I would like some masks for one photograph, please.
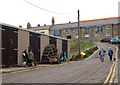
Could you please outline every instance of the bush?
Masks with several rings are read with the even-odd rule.
[[[91,49],[85,51],[86,56],[84,57],[88,57],[94,53],[95,52]]]

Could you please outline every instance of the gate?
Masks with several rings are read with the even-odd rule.
[[[34,58],[37,63],[41,62],[40,61],[40,34],[35,34],[37,33],[30,32],[30,45],[29,45],[32,50],[32,51],[34,54]]]
[[[10,27],[9,27],[2,25],[2,66],[5,67],[16,66],[17,64],[18,49],[18,29],[17,29]]]

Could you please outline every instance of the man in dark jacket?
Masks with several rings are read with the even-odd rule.
[[[31,62],[33,67],[34,67],[34,55],[32,51],[32,49],[30,49],[28,57]]]
[[[111,62],[112,60],[113,51],[110,46],[108,53],[110,60]]]

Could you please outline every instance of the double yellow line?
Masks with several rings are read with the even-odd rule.
[[[107,80],[105,80],[103,85],[105,85],[109,83],[111,85],[113,83],[115,76],[116,69],[118,57],[118,48],[119,47],[115,46],[116,50],[117,50],[115,55],[116,57],[115,63],[114,61],[111,67],[110,71],[106,79]]]

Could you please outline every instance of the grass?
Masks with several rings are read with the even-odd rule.
[[[70,43],[70,49],[71,49],[78,45],[78,41],[76,40],[71,40]]]
[[[80,47],[80,51],[81,52],[87,49],[95,46],[95,43],[90,43],[90,41],[85,41],[85,43],[84,41]],[[79,48],[77,48],[70,54],[70,58],[71,57],[74,55],[78,54],[78,50]]]

